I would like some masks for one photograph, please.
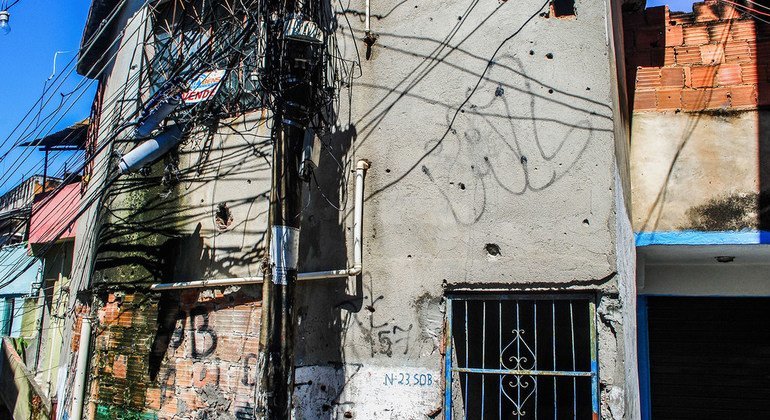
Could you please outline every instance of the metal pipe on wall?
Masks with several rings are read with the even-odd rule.
[[[363,266],[362,262],[363,214],[363,197],[365,176],[367,169],[371,166],[367,160],[359,160],[356,165],[354,203],[354,217],[353,264],[348,268],[314,272],[299,273],[297,276],[298,280],[313,280],[356,276],[362,272]],[[257,284],[263,283],[264,276],[229,278],[181,282],[153,284],[150,288],[156,291],[174,290],[196,288],[205,288],[236,285]]]
[[[82,321],[78,351],[74,381],[73,395],[71,413],[69,418],[73,420],[81,420],[85,398],[85,387],[87,378],[87,374],[92,325],[91,317],[83,316]]]

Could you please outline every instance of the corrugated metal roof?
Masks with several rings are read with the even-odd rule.
[[[90,123],[90,119],[86,119],[69,127],[44,137],[27,142],[21,143],[20,146],[32,146],[53,149],[61,147],[71,147],[84,148],[85,140]]]

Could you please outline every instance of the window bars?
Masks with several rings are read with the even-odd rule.
[[[591,295],[534,295],[471,294],[447,296],[445,419],[449,420],[455,412],[462,414],[464,419],[564,419],[598,419],[599,407],[595,301]]]

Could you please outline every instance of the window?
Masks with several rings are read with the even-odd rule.
[[[154,53],[150,61],[149,72],[150,97],[175,76],[187,83],[203,72],[228,69],[234,57],[239,58],[225,80],[221,82],[215,104],[221,115],[230,116],[261,108],[261,100],[257,79],[259,60],[256,53],[257,37],[255,33],[246,39],[241,36],[247,17],[246,11],[239,8],[240,1],[228,0],[214,2],[202,0],[172,0],[157,6],[154,11],[152,43]]]
[[[593,297],[569,295],[486,295],[449,295],[447,303],[447,338],[445,407],[447,420],[459,412],[466,419],[512,419],[565,418],[589,419],[598,414],[599,405],[596,348],[595,305]]]
[[[552,15],[557,18],[562,17],[566,17],[575,16],[575,0],[552,0],[551,7]]]

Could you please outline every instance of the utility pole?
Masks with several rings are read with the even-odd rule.
[[[263,286],[260,344],[258,393],[256,414],[261,418],[271,420],[290,419],[294,386],[294,349],[297,318],[295,302],[302,202],[300,164],[305,133],[316,110],[314,99],[319,80],[319,59],[318,26],[311,19],[308,5],[293,1],[272,0],[263,15],[266,20],[276,15],[277,20],[267,23],[264,80],[274,102],[272,138],[273,143],[272,178],[269,217],[269,255],[270,269],[266,274]]]

